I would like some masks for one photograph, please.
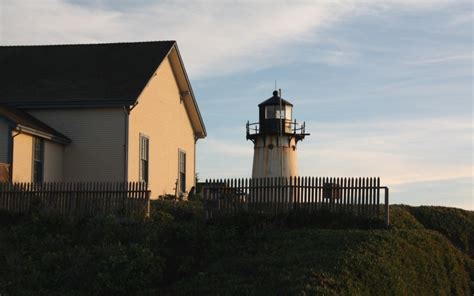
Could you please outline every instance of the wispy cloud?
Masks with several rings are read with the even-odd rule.
[[[422,66],[436,64],[457,62],[467,62],[472,64],[473,58],[473,53],[471,52],[472,53],[462,54],[457,54],[441,56],[437,56],[428,58],[421,58],[414,60],[410,61],[406,61],[405,63],[411,65]]]
[[[390,191],[394,193],[394,199],[392,199],[392,203],[400,203],[414,205],[433,205],[454,207],[458,207],[469,210],[474,210],[474,200],[472,196],[473,188],[472,178],[467,178],[442,179],[423,182],[408,183],[392,186]]]
[[[302,164],[301,173],[312,175],[326,174],[355,176],[360,175],[378,175],[384,177],[385,181],[391,184],[397,184],[467,177],[471,177],[473,165],[470,158],[472,151],[472,125],[470,119],[450,118],[429,118],[427,119],[412,119],[408,120],[398,119],[387,121],[378,121],[354,123],[311,123],[307,125],[318,131],[306,141],[300,144],[300,157],[306,159]],[[452,155],[450,151],[456,151],[457,155]]]
[[[474,13],[472,10],[465,13],[456,15],[456,16],[451,19],[450,24],[451,26],[468,25],[469,25],[470,22],[471,27],[472,27],[474,20]]]
[[[198,144],[198,154],[197,165],[201,178],[220,178],[243,177],[250,177],[252,165],[252,155],[253,151],[251,143],[245,143],[245,141],[239,141],[238,137],[228,138],[223,137],[219,138],[210,136]]]
[[[252,156],[253,150],[251,145],[246,145],[241,142],[237,141],[233,141],[222,139],[215,139],[210,137],[203,141],[199,148],[202,152],[208,155],[223,155],[228,158],[241,156],[250,157]]]
[[[83,43],[103,41],[114,39],[120,40],[118,32],[129,30],[119,21],[123,15],[118,12],[111,10],[98,10],[65,3],[60,0],[22,1],[14,1],[6,0],[0,2],[0,40],[2,44],[39,44],[62,43]]]
[[[394,1],[358,0],[336,1],[274,1],[270,3],[266,1],[239,1],[231,3],[227,1],[134,1],[133,5],[123,1],[81,1],[67,2],[59,0],[26,1],[4,0],[0,4],[1,9],[0,28],[0,39],[3,44],[64,43],[126,41],[174,39],[178,41],[190,73],[196,77],[221,75],[241,70],[265,68],[277,62],[285,63],[285,55],[299,43],[318,40],[318,32],[350,17],[376,12],[381,13],[393,8],[427,9],[447,5],[452,1],[447,0],[429,1],[412,1],[400,0]],[[331,64],[336,64],[349,60],[355,54],[341,50],[326,51],[319,59]]]

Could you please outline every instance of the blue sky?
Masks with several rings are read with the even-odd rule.
[[[284,98],[294,103],[294,117],[299,121],[305,121],[311,135],[299,144],[300,175],[329,176],[379,176],[392,190],[392,203],[454,206],[474,210],[472,172],[473,20],[473,7],[470,1],[424,0],[268,1],[148,1],[1,0],[0,5],[0,43],[7,44],[91,43],[173,39],[177,41],[208,129],[208,138],[198,142],[198,166],[199,178],[251,176],[252,143],[245,140],[245,122],[257,120],[257,104],[271,96],[276,79]]]

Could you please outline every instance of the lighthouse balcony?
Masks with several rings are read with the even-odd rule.
[[[255,141],[257,137],[268,135],[283,135],[293,137],[298,141],[303,140],[306,135],[310,135],[305,130],[305,122],[299,124],[296,120],[292,121],[287,119],[267,119],[263,122],[252,123],[247,122],[246,127],[246,136],[247,140]]]

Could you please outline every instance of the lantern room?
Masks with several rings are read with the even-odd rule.
[[[254,141],[257,136],[262,135],[286,135],[293,136],[297,141],[302,140],[306,136],[304,123],[300,124],[293,118],[293,104],[286,100],[280,97],[278,91],[274,91],[273,96],[258,105],[259,109],[259,121],[255,123],[247,122],[247,139]]]
[[[293,104],[282,98],[278,95],[278,91],[274,91],[273,96],[265,101],[258,105],[259,109],[259,113],[260,133],[273,134],[279,134],[281,130],[284,133],[292,133],[291,129],[292,113]]]

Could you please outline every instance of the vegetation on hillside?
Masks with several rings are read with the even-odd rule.
[[[391,206],[393,228],[386,230],[380,221],[366,221],[345,216],[333,217],[323,214],[316,216],[294,213],[278,217],[247,215],[218,219],[206,223],[201,204],[198,200],[187,202],[165,200],[154,203],[151,218],[120,220],[112,216],[73,220],[62,217],[44,216],[36,211],[24,216],[0,214],[0,294],[5,295],[66,295],[193,294],[312,294],[321,293],[326,295],[365,294],[468,295],[474,278],[472,254],[474,213],[457,209],[430,207]]]

